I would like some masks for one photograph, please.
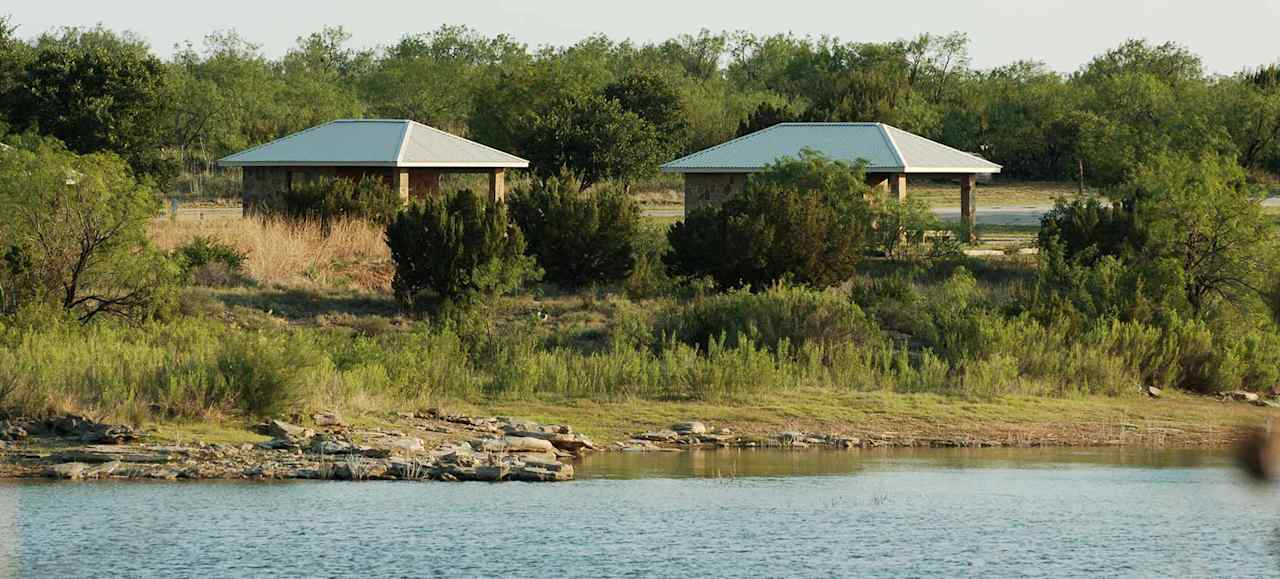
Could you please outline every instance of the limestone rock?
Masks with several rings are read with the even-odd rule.
[[[707,428],[703,423],[695,421],[689,421],[687,422],[680,422],[672,425],[671,430],[681,435],[688,434],[702,434],[707,432]]]
[[[72,462],[53,465],[47,471],[47,475],[53,478],[69,480],[78,480],[82,479],[87,468],[87,464],[76,462]]]
[[[678,437],[677,433],[671,430],[661,430],[659,431],[655,431],[642,433],[633,437],[638,439],[659,442],[673,441]]]
[[[518,453],[522,452],[555,453],[555,446],[549,441],[537,438],[516,436],[505,436],[500,438],[477,439],[470,443],[474,449],[484,452],[511,452]]]
[[[1252,402],[1259,400],[1259,396],[1257,394],[1240,390],[1224,392],[1222,395],[1225,399],[1237,401]]]
[[[405,437],[393,439],[386,444],[392,454],[411,454],[421,452],[425,449],[422,439],[414,438]]]
[[[335,412],[321,412],[313,415],[313,419],[316,425],[322,427],[331,427],[342,426],[343,422],[341,416]]]
[[[19,441],[27,438],[28,432],[22,427],[8,421],[0,421],[0,441]]]
[[[139,446],[90,445],[66,450],[56,453],[53,458],[66,462],[103,463],[115,462],[136,463],[166,463],[172,461],[177,455],[186,453],[188,449],[154,448]]]

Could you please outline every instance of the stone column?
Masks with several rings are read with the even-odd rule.
[[[968,243],[977,243],[976,229],[975,193],[976,187],[976,174],[962,174],[960,178],[961,208],[961,224]]]
[[[895,198],[900,202],[904,202],[907,198],[907,176],[903,173],[899,173],[888,176],[889,190],[891,197]]]
[[[490,172],[489,181],[489,187],[490,199],[495,203],[505,200],[505,188],[504,169],[500,168],[495,168]]]
[[[398,194],[403,204],[408,204],[410,197],[410,173],[408,168],[394,168],[393,173],[394,189]]]

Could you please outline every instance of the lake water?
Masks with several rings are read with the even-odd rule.
[[[206,483],[0,483],[0,576],[47,577],[108,576],[519,576],[578,577],[997,576],[1280,577],[1280,491],[1246,484],[1223,455],[1189,452],[1066,450],[978,450],[974,451],[744,451],[668,454],[611,453],[590,457],[578,466],[580,480],[561,484],[368,482]]]

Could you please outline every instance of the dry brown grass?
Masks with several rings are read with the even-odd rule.
[[[393,269],[381,227],[367,222],[353,220],[334,223],[327,237],[318,222],[293,222],[276,219],[216,219],[201,221],[180,221],[157,220],[150,228],[150,237],[162,249],[171,249],[189,241],[197,235],[215,238],[232,245],[247,254],[245,273],[260,284],[271,286],[345,288],[377,292],[388,292]]]

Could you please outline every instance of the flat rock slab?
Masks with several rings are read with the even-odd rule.
[[[66,450],[53,454],[50,458],[62,462],[105,463],[114,462],[137,463],[166,463],[177,459],[178,452],[173,450],[122,445],[92,445]]]

